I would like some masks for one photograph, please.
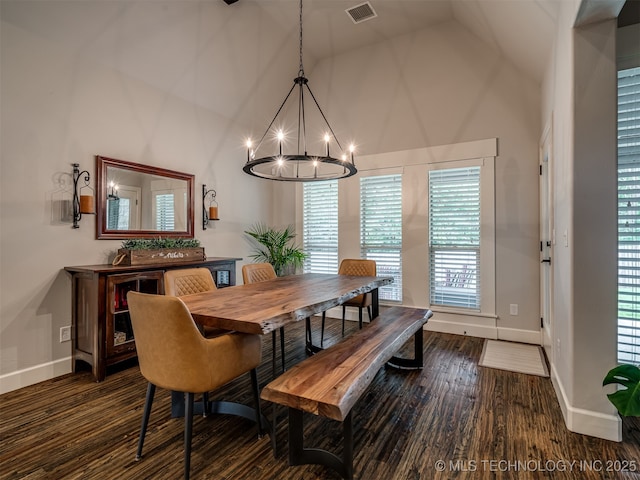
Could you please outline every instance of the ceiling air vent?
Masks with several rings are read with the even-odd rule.
[[[350,8],[346,10],[348,15],[355,24],[361,23],[370,19],[377,17],[377,13],[373,9],[372,5],[368,2],[366,2]]]

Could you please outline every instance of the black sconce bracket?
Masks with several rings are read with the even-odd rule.
[[[207,197],[211,197],[210,204],[215,202],[216,209],[216,213],[218,204],[215,199],[217,194],[215,190],[210,188],[208,191],[205,184],[202,185],[203,211],[203,230],[206,230],[208,225],[209,221],[218,221],[219,219],[216,214],[216,218],[210,218],[209,211],[207,207],[206,202]]]
[[[89,186],[90,178],[90,173],[86,170],[80,172],[78,163],[73,163],[73,182],[74,186],[73,195],[73,228],[75,229],[79,228],[78,222],[82,219],[82,214],[80,210],[80,200],[78,192],[78,182],[80,177],[84,175],[85,186]]]

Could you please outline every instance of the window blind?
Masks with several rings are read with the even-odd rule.
[[[364,177],[360,179],[360,228],[361,258],[376,260],[377,276],[390,276],[394,278],[393,283],[380,288],[379,293],[380,300],[402,302],[402,175],[391,175]]]
[[[155,198],[156,208],[156,229],[162,231],[171,231],[175,230],[175,223],[174,194],[156,194]]]
[[[473,167],[436,170],[429,171],[429,222],[430,300],[431,304],[480,310],[480,166]]]
[[[305,260],[303,269],[305,273],[337,273],[338,269],[338,185],[337,180],[309,183],[303,184],[303,249],[307,256]]]
[[[640,364],[640,67],[618,71],[618,288],[618,362]]]

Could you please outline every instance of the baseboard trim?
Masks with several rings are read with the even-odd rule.
[[[6,393],[31,385],[72,372],[72,358],[69,356],[54,361],[20,370],[6,374],[0,376],[0,394]]]
[[[470,323],[445,321],[432,318],[426,323],[425,330],[430,331],[453,334],[473,336],[475,337],[492,339],[496,340],[498,337],[496,326],[474,324]]]
[[[554,364],[551,367],[551,379],[565,422],[566,427],[572,432],[618,442],[622,441],[622,422],[620,417],[616,414],[607,414],[574,407],[569,404],[565,391],[555,369]]]
[[[508,341],[531,344],[536,345],[542,345],[541,340],[541,335],[540,331],[533,331],[518,329],[498,327],[498,339]]]

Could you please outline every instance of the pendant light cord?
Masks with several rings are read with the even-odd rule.
[[[303,19],[302,21],[303,15],[303,0],[300,0],[299,24],[299,55],[300,59],[299,70],[299,76],[304,76],[303,61]]]

